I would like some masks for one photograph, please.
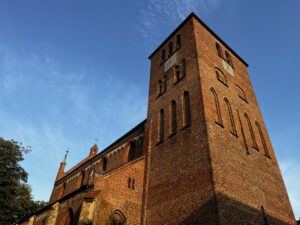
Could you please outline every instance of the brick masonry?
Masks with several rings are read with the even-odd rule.
[[[248,75],[246,63],[195,15],[191,14],[154,52],[150,57],[151,65],[147,119],[100,153],[97,146],[92,147],[88,156],[67,172],[64,172],[65,162],[61,163],[48,206],[26,220],[21,224],[43,225],[92,224],[99,225],[116,224],[139,225],[185,225],[189,224],[226,225],[254,225],[258,224],[271,225],[296,225],[296,223],[276,157],[270,140]]]

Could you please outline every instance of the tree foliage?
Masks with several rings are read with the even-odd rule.
[[[0,138],[0,210],[0,225],[13,224],[23,219],[30,214],[37,210],[46,205],[46,203],[38,201],[38,202],[33,201],[31,194],[31,189],[27,182],[28,174],[20,164],[20,162],[24,160],[24,155],[30,152],[31,150],[29,146],[24,147],[22,144],[13,140],[10,141]]]

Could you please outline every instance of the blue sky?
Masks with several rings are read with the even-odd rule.
[[[30,0],[24,1],[11,0],[0,2],[0,136],[9,139],[13,138],[33,147],[31,152],[22,163],[29,174],[29,183],[32,187],[34,198],[38,200],[48,200],[52,189],[57,170],[67,148],[69,148],[68,169],[87,155],[97,136],[101,150],[146,117],[149,74],[149,62],[147,58],[169,33],[192,11],[208,24],[213,30],[243,58],[249,63],[249,73],[275,150],[279,161],[296,217],[300,217],[300,164],[299,141],[300,137],[299,104],[300,94],[299,90],[300,76],[297,66],[300,62],[300,25],[300,1],[296,0],[244,0],[184,0],[102,1],[98,0],[82,1],[77,0],[49,1]]]

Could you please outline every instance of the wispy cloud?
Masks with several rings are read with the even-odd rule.
[[[35,52],[24,52],[6,47],[0,43],[0,136],[9,139],[13,138],[27,145],[31,145],[33,150],[26,158],[23,164],[29,174],[29,182],[32,186],[35,199],[48,200],[59,163],[67,147],[71,148],[68,167],[78,162],[87,155],[95,137],[100,139],[100,149],[108,145],[115,139],[146,117],[146,97],[141,94],[141,88],[122,79],[110,71],[100,71],[94,68],[86,68],[82,66],[70,68],[62,63],[47,51]]]
[[[300,166],[299,162],[291,159],[283,160],[280,164],[282,172],[286,186],[289,196],[292,205],[296,218],[300,218],[300,181],[299,177],[300,173]]]
[[[148,0],[146,5],[140,12],[140,18],[139,22],[135,27],[142,35],[145,38],[152,38],[160,35],[161,34],[160,30],[165,26],[173,26],[177,25],[181,21],[189,14],[194,11],[195,12],[199,12],[199,11],[203,14],[209,13],[218,6],[221,0]]]

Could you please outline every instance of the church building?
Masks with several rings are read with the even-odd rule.
[[[85,158],[69,170],[65,172],[66,160],[61,161],[48,205],[21,223],[23,225],[242,225],[297,225],[282,176],[247,70],[248,64],[200,19],[193,12],[169,35],[149,57],[151,64],[147,118],[106,148],[99,151],[97,145],[92,147]]]

